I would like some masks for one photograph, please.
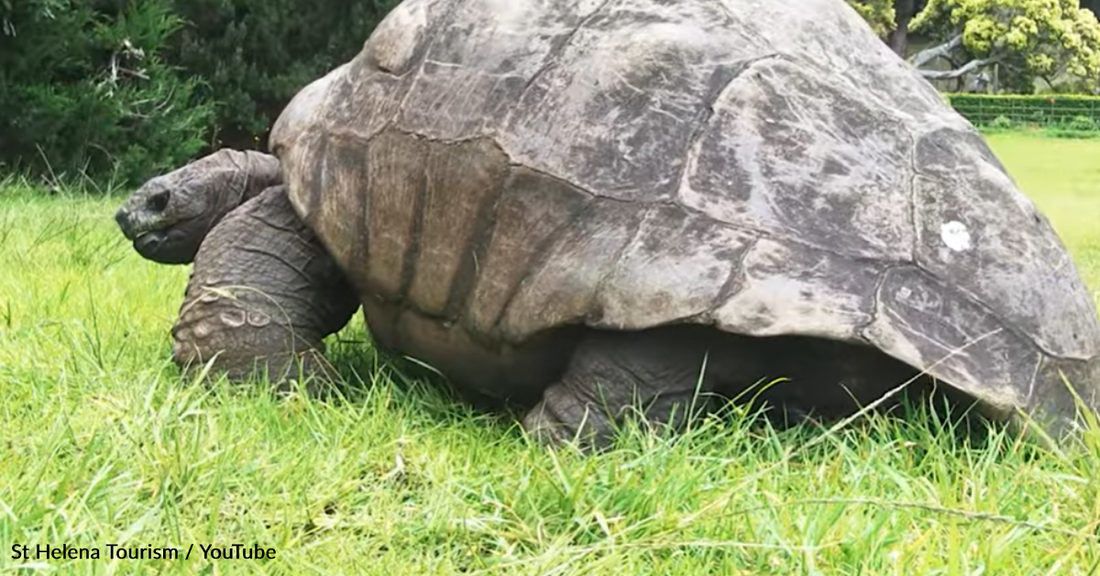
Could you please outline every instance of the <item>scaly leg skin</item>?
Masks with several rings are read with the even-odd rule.
[[[602,448],[612,444],[616,431],[629,419],[635,418],[647,428],[681,429],[689,419],[715,409],[725,401],[715,392],[734,363],[726,350],[717,358],[712,331],[704,327],[690,326],[673,326],[637,332],[589,331],[578,345],[561,380],[546,390],[541,401],[524,417],[523,426],[539,443],[554,445],[574,441],[584,448]]]
[[[337,378],[325,358],[323,339],[344,327],[358,308],[358,300],[339,268],[318,240],[294,212],[283,186],[271,187],[231,212],[212,229],[199,248],[178,321],[172,331],[174,342],[173,360],[188,374],[201,369],[212,359],[212,372],[225,374],[232,382],[265,376],[280,391],[289,390],[292,379],[307,385],[307,391],[316,391]]]
[[[767,415],[777,425],[796,425],[845,417],[882,397],[887,391],[915,376],[915,370],[869,347],[805,337],[788,336],[757,338],[724,333],[707,326],[680,325],[635,332],[591,331],[580,341],[561,380],[545,390],[542,401],[527,414],[522,426],[541,443],[560,444],[576,439],[583,447],[605,447],[613,441],[614,430],[632,413],[642,410],[643,423],[680,428],[693,405],[695,415],[712,410],[733,398],[742,404],[757,395],[756,400],[769,407]],[[925,393],[927,382],[919,379],[910,387],[909,393]],[[756,386],[779,378],[790,380],[762,390]],[[888,409],[897,405],[894,399],[883,406]],[[707,367],[700,381],[704,357]]]

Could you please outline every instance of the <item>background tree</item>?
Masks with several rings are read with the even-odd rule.
[[[68,3],[66,0],[0,0],[0,33],[7,37],[15,36],[17,32],[16,23],[34,22],[54,18],[54,10],[66,8]]]
[[[958,79],[960,84],[963,77],[996,65],[1000,88],[1014,92],[1029,93],[1034,91],[1037,80],[1072,91],[1092,91],[1100,81],[1100,26],[1094,12],[1100,5],[1099,0],[937,0],[847,0],[899,55],[907,56],[910,32],[914,32],[933,42],[933,46],[918,53],[910,61],[927,78],[935,80]]]
[[[944,42],[917,55],[912,62],[919,68],[937,58],[947,58],[955,65],[952,70],[942,71],[923,70],[922,74],[929,78],[953,78],[997,64],[1001,83],[1006,90],[1024,93],[1033,92],[1036,80],[1041,79],[1053,88],[1056,77],[1066,76],[1095,86],[1100,79],[1100,26],[1093,12],[1081,8],[1078,0],[931,0],[927,8],[918,15],[913,24],[914,29],[930,31]]]
[[[357,54],[375,26],[399,0],[174,0],[176,13],[188,23],[167,45],[165,54],[168,61],[204,79],[207,85],[206,95],[218,103],[215,132],[210,135],[210,147],[256,148],[265,146],[267,132],[278,114],[301,87]]]
[[[878,36],[885,38],[896,28],[895,0],[845,0],[848,4],[865,19]]]
[[[900,56],[905,57],[908,51],[910,21],[928,4],[927,0],[847,0],[848,4],[852,6],[871,26],[874,31]]]
[[[903,57],[908,56],[910,27],[913,18],[927,6],[929,0],[895,0],[894,4],[895,20],[895,28],[889,33],[888,42],[894,51]]]
[[[376,24],[399,0],[0,0],[0,111],[0,168],[41,176],[86,174],[97,180],[112,178],[133,184],[217,147],[262,148],[266,143],[266,133],[280,111],[302,86],[355,55]]]
[[[164,0],[0,0],[0,119],[0,164],[30,173],[49,176],[85,174],[99,180],[113,177],[131,182],[186,161],[203,145],[202,137],[212,118],[212,107],[195,93],[198,82],[165,63],[160,52],[166,41],[182,24]]]

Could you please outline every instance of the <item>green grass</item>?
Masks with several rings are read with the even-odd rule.
[[[1094,299],[1100,287],[1100,160],[1100,141],[1092,139],[1071,139],[1045,138],[1011,133],[990,135],[986,138],[1018,184],[1047,216],[1071,252],[1085,280],[1094,290]]]
[[[140,259],[116,232],[110,217],[120,198],[45,197],[10,186],[0,193],[0,572],[269,574],[744,575],[1091,575],[1100,574],[1100,438],[1091,434],[1087,448],[1058,453],[1018,441],[1003,431],[965,436],[920,406],[909,420],[874,419],[829,433],[811,429],[776,432],[740,416],[709,420],[691,433],[671,439],[628,434],[616,450],[594,456],[543,449],[527,443],[510,419],[472,412],[426,383],[410,380],[368,349],[361,320],[342,333],[334,354],[344,372],[364,380],[340,400],[323,402],[299,396],[281,400],[255,387],[200,386],[181,380],[169,359],[169,331],[183,294],[188,269],[155,265]],[[1100,142],[997,135],[990,139],[1023,188],[1039,203],[1065,238],[1091,285],[1100,287],[1100,198],[1091,197],[1100,178]],[[100,560],[14,560],[10,546],[48,544],[100,548]],[[194,547],[190,560],[107,560],[107,545]],[[274,561],[203,561],[198,545],[255,544],[277,550]]]

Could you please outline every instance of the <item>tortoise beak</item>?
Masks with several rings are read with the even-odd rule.
[[[133,224],[128,210],[124,207],[121,207],[116,213],[114,218],[122,233],[127,239],[132,241],[136,239],[135,236]]]
[[[141,190],[125,202],[115,214],[115,220],[126,239],[133,241],[146,232],[159,226],[158,221],[162,218],[171,197],[171,191],[164,189],[153,193],[145,193]]]
[[[160,214],[149,206],[142,206],[132,210],[127,204],[117,211],[114,218],[120,230],[127,240],[131,241],[136,252],[146,259],[163,264],[185,264],[192,261],[196,247],[181,237],[181,232],[172,226],[160,227],[163,223],[157,221]]]

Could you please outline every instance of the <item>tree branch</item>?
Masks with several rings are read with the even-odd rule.
[[[962,46],[963,38],[961,34],[954,36],[951,40],[934,47],[923,50],[915,55],[910,59],[910,63],[913,67],[920,68],[937,58],[945,57],[954,50]]]
[[[959,78],[978,69],[997,63],[1001,58],[994,58],[980,59],[972,60],[965,65],[954,70],[943,71],[939,70],[918,70],[918,72],[923,78],[933,80],[950,79]]]

